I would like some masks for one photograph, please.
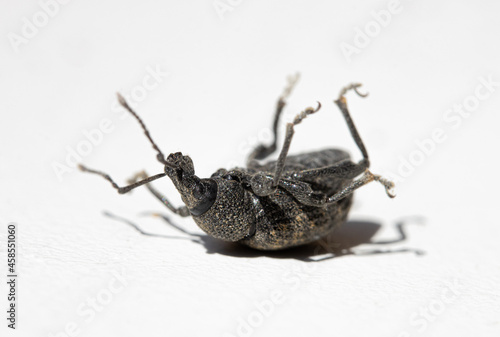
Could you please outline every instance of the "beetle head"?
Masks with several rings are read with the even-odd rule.
[[[217,195],[217,184],[211,179],[201,179],[195,175],[193,163],[190,157],[182,155],[182,153],[178,152],[169,155],[166,161],[165,168],[165,172],[170,178],[181,195],[183,201],[190,211],[192,215],[200,215],[206,212],[211,207],[215,200]]]
[[[248,195],[242,186],[240,177],[230,174],[217,176],[213,176],[209,179],[201,179],[195,175],[193,163],[190,157],[178,152],[169,155],[167,159],[163,161],[165,165],[165,172],[170,178],[181,195],[182,200],[188,208],[193,218],[200,228],[213,237],[227,241],[238,241],[250,235],[252,230],[252,225],[255,221],[252,210],[252,201],[248,199]]]

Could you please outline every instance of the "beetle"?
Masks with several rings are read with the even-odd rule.
[[[377,181],[383,185],[389,197],[394,197],[392,182],[369,171],[370,161],[365,147],[349,113],[345,96],[348,91],[352,90],[362,97],[368,96],[358,91],[361,83],[353,83],[343,88],[335,102],[342,113],[349,130],[363,157],[358,163],[353,162],[347,152],[339,149],[329,149],[288,156],[288,152],[294,133],[294,128],[308,116],[320,110],[321,106],[319,102],[316,108],[307,108],[298,114],[291,123],[287,123],[284,143],[277,160],[259,163],[277,150],[278,123],[287,99],[298,79],[296,75],[288,78],[288,84],[277,103],[273,124],[273,142],[269,145],[260,144],[249,155],[246,168],[219,169],[209,178],[202,179],[196,176],[192,158],[179,152],[173,153],[166,157],[153,140],[143,121],[121,95],[117,94],[119,103],[137,120],[157,155],[157,160],[164,165],[164,172],[151,176],[143,172],[137,174],[123,187],[118,186],[108,174],[79,165],[80,170],[102,176],[121,194],[143,185],[172,212],[183,217],[191,216],[200,228],[210,236],[226,241],[237,242],[259,250],[278,250],[310,243],[326,236],[345,221],[351,205],[354,191],[372,181]],[[151,181],[169,176],[181,196],[184,206],[174,207],[167,198],[150,185]]]

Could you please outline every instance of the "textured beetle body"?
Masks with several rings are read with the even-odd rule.
[[[191,216],[200,228],[211,236],[226,241],[237,242],[259,250],[278,250],[309,243],[324,237],[345,221],[352,203],[353,191],[372,181],[377,181],[384,185],[389,196],[395,196],[390,192],[394,184],[380,176],[372,174],[368,169],[370,163],[367,152],[350,116],[344,94],[351,89],[364,96],[356,90],[361,84],[352,84],[342,89],[338,99],[334,101],[340,109],[352,136],[363,156],[362,160],[356,163],[352,162],[348,153],[337,149],[330,149],[289,156],[288,152],[294,132],[294,126],[321,108],[320,103],[316,109],[308,108],[297,115],[292,122],[287,124],[285,140],[278,159],[262,164],[257,160],[264,160],[276,150],[278,121],[285,103],[284,98],[289,94],[296,79],[292,79],[278,102],[273,126],[274,140],[270,145],[259,145],[249,156],[247,168],[220,169],[209,178],[202,179],[196,176],[192,159],[179,152],[172,153],[166,158],[152,139],[143,122],[120,95],[119,101],[139,122],[146,136],[157,153],[157,158],[164,166],[164,173],[148,177],[144,172],[135,175],[128,186],[120,187],[105,173],[80,166],[82,170],[100,175],[106,179],[122,194],[144,184],[172,212],[184,217]],[[150,182],[168,175],[186,205],[176,208],[166,198],[151,186]]]
[[[225,241],[238,242],[259,250],[274,250],[287,248],[308,243],[323,237],[345,221],[352,201],[352,193],[338,202],[319,207],[304,205],[285,189],[280,187],[268,196],[259,196],[255,194],[249,181],[257,173],[272,176],[276,164],[275,160],[262,165],[254,162],[246,169],[238,168],[228,171],[224,169],[220,169],[209,178],[203,180],[215,182],[217,188],[215,192],[216,196],[209,208],[203,214],[193,214],[194,208],[190,208],[191,215],[199,227],[211,236]],[[287,157],[287,161],[281,178],[293,180],[293,173],[301,171],[335,165],[350,158],[347,152],[335,149],[325,150]],[[314,191],[328,196],[350,185],[351,180],[328,177],[314,177],[307,181],[303,181],[311,186]],[[179,153],[171,155],[178,162],[184,160],[190,164],[190,158]],[[182,196],[187,195],[174,174],[172,178]],[[191,202],[189,197],[183,199],[188,206]]]
[[[240,241],[240,242],[253,248],[264,250],[273,250],[287,248],[312,242],[325,236],[335,228],[345,222],[352,203],[352,194],[335,203],[319,207],[304,205],[280,187],[275,194],[265,197],[255,197],[258,201],[255,206],[256,216],[255,234]],[[333,165],[350,157],[346,152],[334,149],[320,151],[308,153],[287,157],[287,163],[283,172],[284,177],[290,176],[293,172]],[[325,194],[330,195],[346,187],[351,181],[329,177],[317,177],[308,182],[317,190]],[[276,162],[272,161],[257,169],[264,171],[273,172]]]
[[[287,248],[308,243],[323,237],[345,221],[352,202],[352,194],[336,203],[318,207],[304,205],[283,188],[279,188],[269,196],[255,196],[249,184],[245,183],[245,178],[260,171],[272,175],[276,162],[272,161],[263,165],[255,164],[246,169],[239,168],[229,171],[221,169],[210,178],[216,182],[218,187],[216,200],[207,212],[201,215],[192,217],[201,229],[211,236],[227,241],[236,241],[254,248],[262,250],[274,250]],[[287,164],[284,169],[283,178],[291,177],[294,172],[334,165],[343,160],[349,159],[348,153],[334,149],[330,149],[287,157]],[[316,177],[306,182],[313,186],[316,191],[329,195],[346,187],[351,181],[326,177]]]

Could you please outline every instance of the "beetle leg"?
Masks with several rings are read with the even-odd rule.
[[[159,200],[171,211],[179,216],[186,217],[191,215],[187,207],[185,206],[178,207],[174,207],[166,197],[154,188],[151,184],[147,183],[146,188]],[[127,182],[132,183],[139,179],[143,179],[148,176],[145,171],[141,171],[133,176]]]
[[[385,187],[387,195],[392,198],[396,197],[393,191],[394,183],[384,178],[379,175],[372,174],[369,170],[365,170],[365,172],[360,178],[355,180],[351,182],[351,184],[327,199],[327,203],[333,203],[338,201],[344,198],[352,193],[357,189],[373,181],[377,181]]]
[[[307,108],[295,117],[292,123],[287,124],[285,140],[281,151],[276,164],[276,168],[274,174],[273,188],[277,188],[282,173],[284,168],[285,164],[286,157],[294,134],[294,126],[302,122],[307,116],[316,112],[321,108],[321,105],[318,101],[318,105],[316,109],[310,108],[312,107]]]
[[[356,180],[354,180],[346,187],[342,190],[329,197],[322,193],[312,190],[309,184],[301,181],[286,179],[280,179],[279,186],[283,188],[293,195],[298,201],[305,205],[321,207],[327,204],[335,203],[350,195],[357,189],[373,181],[378,181],[384,186],[389,197],[393,198],[395,195],[392,190],[394,186],[392,182],[378,175],[373,174],[368,170],[366,169],[363,175]]]
[[[282,113],[283,109],[286,104],[286,99],[290,94],[293,89],[299,78],[298,72],[296,75],[288,77],[288,83],[285,89],[279,99],[277,103],[276,110],[274,117],[273,128],[273,133],[274,139],[272,144],[267,146],[262,144],[258,145],[252,152],[249,156],[247,161],[247,165],[251,167],[250,163],[257,159],[264,159],[274,152],[277,147],[277,132],[279,120]]]
[[[311,186],[307,183],[299,181],[286,179],[281,179],[279,185],[281,187],[291,194],[301,203],[305,205],[312,206],[323,206],[326,202],[327,197],[324,193],[320,192],[316,192],[312,190]]]
[[[293,122],[287,124],[286,135],[284,143],[278,159],[276,163],[276,166],[274,174],[268,174],[264,172],[258,172],[251,176],[250,180],[250,184],[254,193],[260,196],[267,196],[274,192],[279,186],[289,148],[294,134],[294,126],[298,124],[309,115],[316,112],[321,108],[321,104],[318,101],[318,107],[314,109],[310,107],[300,113],[295,117]]]
[[[367,151],[361,138],[357,130],[348,110],[347,102],[344,96],[349,90],[353,90],[362,97],[365,97],[369,94],[363,94],[358,91],[358,88],[362,85],[359,83],[352,83],[342,89],[337,100],[333,101],[337,104],[343,115],[349,129],[350,133],[361,152],[365,161],[369,167],[369,159]]]
[[[344,179],[352,179],[364,172],[368,167],[367,161],[363,160],[356,164],[349,160],[343,160],[337,164],[325,167],[304,170],[291,174],[291,178],[298,180],[305,180],[312,179],[324,176],[333,176],[337,178]]]

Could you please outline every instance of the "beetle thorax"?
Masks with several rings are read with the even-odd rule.
[[[211,178],[217,185],[217,196],[213,204],[204,214],[197,216],[193,216],[193,218],[201,229],[213,237],[227,241],[238,241],[251,235],[251,228],[254,228],[255,219],[255,215],[253,211],[253,203],[247,191],[243,188],[239,182],[228,180],[218,177]]]

